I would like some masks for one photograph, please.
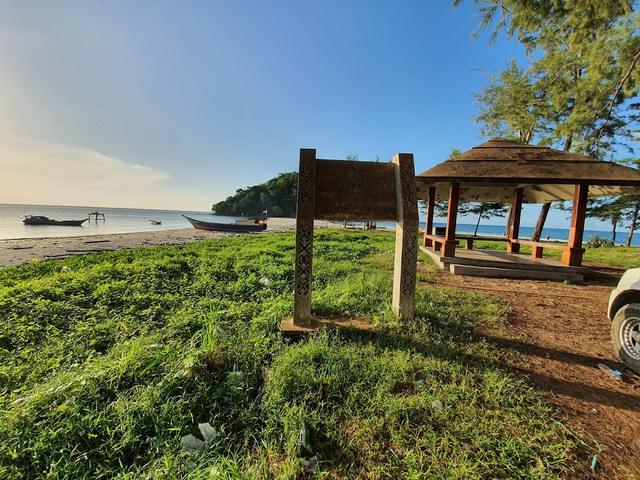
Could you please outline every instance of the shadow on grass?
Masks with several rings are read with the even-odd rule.
[[[518,372],[525,376],[537,387],[543,390],[557,394],[569,396],[578,400],[606,405],[631,411],[640,412],[640,406],[638,397],[624,393],[610,390],[604,388],[586,385],[582,383],[556,378],[522,369],[514,369]]]
[[[336,331],[342,340],[364,346],[372,346],[384,350],[401,351],[411,353],[418,353],[423,355],[457,363],[469,368],[481,370],[492,369],[504,369],[505,365],[494,355],[482,355],[490,352],[486,351],[481,353],[481,349],[477,352],[471,353],[461,346],[462,340],[459,335],[452,335],[450,341],[446,341],[432,338],[421,340],[411,336],[420,333],[409,331],[405,334],[394,332],[393,330],[385,329],[369,331],[364,331],[351,328],[344,328]],[[464,335],[469,344],[479,344],[482,338],[471,333]],[[472,350],[468,346],[467,350]]]

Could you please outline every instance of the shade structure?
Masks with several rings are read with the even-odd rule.
[[[542,203],[550,201],[564,201],[573,199],[575,184],[589,184],[589,196],[607,196],[638,192],[640,185],[640,171],[613,163],[542,146],[528,145],[505,139],[492,139],[457,156],[447,160],[420,174],[416,178],[419,195],[424,196],[429,187],[435,187],[436,199],[443,200],[448,199],[450,183],[460,183],[460,201],[471,201],[510,202],[515,188],[522,188],[524,203]]]

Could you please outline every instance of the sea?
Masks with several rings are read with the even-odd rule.
[[[185,228],[192,228],[182,214],[198,219],[223,223],[233,223],[239,217],[219,216],[206,211],[189,211],[98,207],[92,206],[62,206],[11,204],[0,204],[0,239],[60,237],[152,231]],[[86,222],[80,227],[44,226],[29,226],[22,223],[25,215],[41,215],[60,220],[87,218],[90,212],[96,211],[105,214],[105,220]],[[544,228],[541,239],[564,241],[568,239],[568,229],[556,228]],[[505,225],[481,224],[478,230],[479,234],[504,236],[505,232]],[[585,230],[584,235],[585,242],[595,235],[611,239],[611,231]],[[458,223],[457,230],[462,233],[473,233],[476,224]],[[533,231],[532,227],[520,226],[520,238],[529,238]],[[626,239],[626,231],[619,231],[616,243],[623,243]],[[377,224],[392,229],[395,224],[388,222],[381,222]],[[631,243],[640,246],[640,234]],[[152,225],[149,220],[161,221],[161,225]],[[435,222],[435,226],[444,226],[444,223]],[[351,223],[357,226],[357,221]],[[420,225],[424,229],[424,222]]]
[[[63,237],[151,231],[186,228],[191,228],[191,224],[181,216],[182,214],[198,219],[223,223],[233,223],[237,217],[216,216],[207,211],[187,211],[99,207],[91,206],[63,206],[0,204],[0,239],[42,238],[51,237]],[[59,220],[82,219],[87,218],[90,212],[99,212],[105,214],[105,220],[87,221],[80,227],[48,226],[36,226],[24,225],[22,221],[26,215],[40,215]],[[155,220],[160,221],[162,225],[153,225],[148,220]]]

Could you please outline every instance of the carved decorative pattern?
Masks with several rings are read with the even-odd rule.
[[[405,162],[400,169],[400,179],[403,192],[404,202],[406,207],[416,208],[417,198],[415,175],[413,162]]]
[[[401,288],[402,294],[406,296],[413,295],[415,290],[416,276],[417,248],[417,241],[416,234],[412,229],[411,232],[405,232],[403,239],[403,252],[401,278]]]
[[[299,197],[301,202],[307,202],[311,201],[314,187],[313,182],[313,165],[312,161],[306,161],[302,160],[300,165],[299,180],[299,190],[300,188]]]
[[[310,288],[312,253],[312,243],[313,229],[311,226],[298,226],[297,235],[296,264],[296,277],[295,281],[296,289],[296,294],[305,296],[309,294]]]

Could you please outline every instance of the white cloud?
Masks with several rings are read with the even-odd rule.
[[[70,145],[12,138],[0,140],[0,203],[13,203],[131,207],[149,208],[200,209],[206,208],[205,200],[190,192],[182,192],[171,186],[169,174],[147,166],[127,162],[104,155],[91,149]]]

